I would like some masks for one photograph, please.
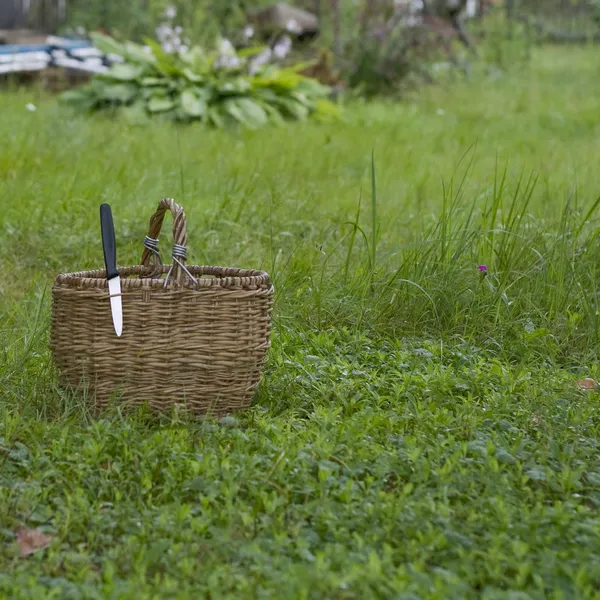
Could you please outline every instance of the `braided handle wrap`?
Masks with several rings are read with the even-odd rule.
[[[184,248],[187,248],[187,239],[186,218],[183,208],[176,203],[174,199],[170,198],[165,198],[159,201],[157,210],[152,216],[150,220],[149,231],[146,236],[157,241],[161,230],[165,214],[168,209],[173,214],[173,243]],[[182,283],[184,272],[175,261],[173,276],[178,283]],[[151,252],[146,246],[142,254],[141,265],[148,267],[150,263]],[[183,257],[180,252],[178,260],[185,265],[185,252],[183,252]]]

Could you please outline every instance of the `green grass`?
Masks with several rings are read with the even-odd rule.
[[[596,204],[600,192],[596,164],[600,125],[598,58],[594,49],[537,50],[532,65],[518,72],[426,89],[403,103],[351,106],[345,124],[305,124],[253,132],[217,132],[160,125],[145,130],[109,120],[72,118],[48,98],[26,90],[0,95],[0,334],[4,349],[0,357],[0,598],[416,598],[600,598],[600,480],[598,395],[578,392],[575,383],[582,376],[598,377],[600,256]],[[105,200],[113,205],[121,264],[137,264],[149,218],[161,196],[173,196],[185,207],[189,223],[189,253],[192,263],[264,268],[272,274],[278,292],[273,344],[261,389],[252,410],[220,423],[191,421],[181,416],[122,415],[116,408],[94,421],[82,403],[58,390],[47,347],[50,286],[56,273],[102,266],[97,206]],[[20,526],[39,527],[55,539],[47,550],[19,559],[14,533]],[[39,106],[35,113],[25,111],[28,101]],[[476,268],[487,264],[486,278]]]

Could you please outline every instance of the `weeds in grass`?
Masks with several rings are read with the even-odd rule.
[[[31,598],[183,597],[372,598],[594,598],[600,585],[600,524],[597,516],[600,494],[598,395],[575,386],[578,377],[600,378],[597,362],[599,265],[597,172],[590,164],[599,134],[593,58],[587,51],[544,51],[528,74],[422,91],[416,104],[354,106],[344,128],[326,125],[233,134],[157,127],[142,130],[97,120],[66,121],[49,100],[36,97],[37,112],[27,112],[28,91],[2,96],[0,164],[0,232],[0,597]],[[104,200],[113,204],[120,261],[138,263],[146,227],[157,200],[178,190],[189,221],[189,255],[192,262],[265,268],[272,273],[277,292],[273,345],[254,409],[221,422],[194,420],[179,412],[158,417],[143,410],[127,415],[116,404],[99,417],[90,413],[88,402],[59,390],[47,349],[49,286],[57,273],[102,265],[96,206]],[[20,559],[15,533],[24,526],[54,539],[46,548]]]

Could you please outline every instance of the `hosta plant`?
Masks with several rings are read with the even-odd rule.
[[[328,98],[331,90],[317,81],[299,73],[308,66],[304,64],[284,68],[270,62],[271,52],[259,47],[238,52],[224,39],[214,51],[207,51],[197,46],[170,54],[164,51],[158,43],[148,40],[146,47],[130,42],[122,43],[100,34],[93,34],[93,42],[96,47],[106,54],[121,57],[106,72],[96,75],[88,85],[62,94],[64,101],[84,111],[118,111],[134,121],[144,121],[153,116],[183,122],[200,121],[219,128],[233,122],[252,129],[271,123],[280,123],[286,120],[303,120],[310,117],[330,118],[338,116],[338,109]]]

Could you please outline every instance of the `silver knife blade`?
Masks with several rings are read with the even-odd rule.
[[[113,323],[115,329],[116,335],[120,337],[122,333],[123,324],[122,305],[121,288],[120,277],[118,276],[108,279],[110,300]]]

